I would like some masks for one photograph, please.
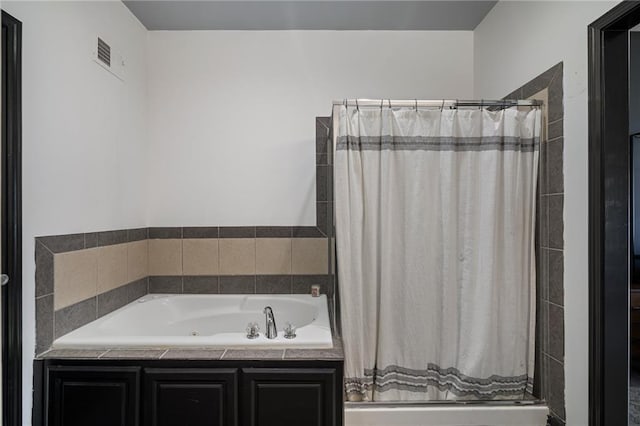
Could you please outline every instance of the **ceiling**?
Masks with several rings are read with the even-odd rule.
[[[126,5],[148,30],[397,30],[473,30],[497,2],[477,0],[467,1],[454,0],[440,1],[416,1],[386,0],[381,1],[357,0],[320,1],[314,0],[280,1],[201,1],[179,0],[123,0]]]

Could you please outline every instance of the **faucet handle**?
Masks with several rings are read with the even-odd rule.
[[[258,337],[259,337],[259,332],[260,328],[257,322],[252,322],[250,323],[249,323],[246,329],[247,335],[245,336],[249,339],[254,339]]]
[[[292,324],[288,322],[284,330],[284,337],[288,339],[292,339],[296,337],[296,333],[295,332],[296,328]]]

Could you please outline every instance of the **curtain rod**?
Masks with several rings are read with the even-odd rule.
[[[346,99],[341,101],[333,101],[333,106],[340,105],[363,107],[379,107],[383,106],[400,107],[438,107],[442,108],[461,107],[469,107],[496,106],[501,107],[508,106],[539,107],[544,103],[540,100],[518,100],[514,99],[496,100],[408,100],[370,99]]]

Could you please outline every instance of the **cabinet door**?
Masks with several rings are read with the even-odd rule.
[[[54,366],[47,368],[47,426],[137,426],[139,422],[139,399],[140,369],[136,367],[75,367]]]
[[[183,368],[181,369],[145,369],[145,403],[144,422],[145,426],[237,426],[237,369],[197,369]]]
[[[260,368],[243,369],[242,426],[340,426],[342,417],[337,408],[342,404],[338,404],[336,392],[337,386],[337,373],[335,369],[328,368],[310,369],[299,368],[293,369]]]

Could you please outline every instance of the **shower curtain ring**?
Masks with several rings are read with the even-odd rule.
[[[442,111],[444,110],[445,102],[445,98],[444,100],[443,98],[442,103],[440,110]]]
[[[415,109],[417,113],[418,110],[418,102],[416,97],[415,99]]]
[[[355,99],[356,107],[356,108],[359,113],[359,107],[358,100],[357,98]]]

